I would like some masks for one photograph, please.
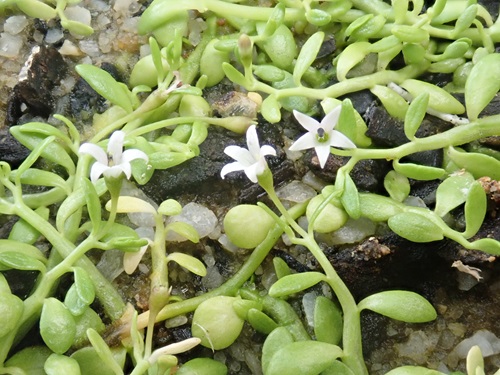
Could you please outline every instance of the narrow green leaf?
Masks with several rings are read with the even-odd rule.
[[[24,255],[31,258],[41,261],[41,262],[46,264],[47,260],[40,250],[36,247],[26,243],[19,242],[18,240],[6,239],[0,239],[0,254],[7,252],[13,252]]]
[[[276,30],[283,22],[284,21],[286,5],[282,3],[278,3],[274,8],[267,22],[263,32],[262,35],[267,36],[271,36]]]
[[[429,99],[429,93],[423,92],[411,101],[404,120],[404,130],[406,137],[410,140],[415,139],[415,134],[420,126],[425,116],[428,107]]]
[[[59,187],[64,191],[68,192],[68,185],[64,179],[58,175],[54,173],[44,170],[33,168],[27,168],[22,174],[20,178],[21,183],[28,185],[44,186]],[[14,171],[13,173],[14,177],[18,171]]]
[[[305,272],[285,276],[275,282],[271,287],[269,291],[269,295],[273,297],[281,297],[296,293],[311,287],[324,280],[326,275],[318,272]]]
[[[317,340],[323,342],[329,343],[337,346],[341,341],[343,332],[343,323],[342,312],[338,306],[328,298],[319,295],[316,299],[314,313],[314,332]]]
[[[117,209],[117,213],[145,213],[156,214],[156,209],[148,202],[142,199],[136,197],[128,196],[121,196],[118,198]],[[108,201],[105,206],[106,210],[111,211],[111,201]]]
[[[495,96],[500,89],[500,79],[496,79],[500,76],[500,54],[494,53],[486,56],[479,60],[472,68],[465,84],[465,98],[467,113],[469,120],[473,121],[477,119],[479,115]]]
[[[319,31],[310,36],[307,40],[302,47],[296,60],[293,72],[293,79],[297,87],[301,86],[301,79],[304,74],[314,61],[320,49],[324,39],[324,32]]]
[[[464,106],[453,96],[442,88],[430,83],[414,79],[408,79],[401,83],[401,86],[411,94],[414,99],[419,95],[425,92],[429,94],[429,107],[434,109],[440,112],[454,114],[461,114],[465,112]]]
[[[438,179],[444,176],[446,173],[445,169],[410,163],[401,163],[397,160],[393,160],[393,166],[394,170],[402,175],[406,176],[406,177],[424,181]]]
[[[359,311],[366,309],[370,310],[391,318],[409,323],[419,323],[428,322],[436,319],[437,314],[433,306],[423,297],[416,293],[407,291],[394,290],[381,292],[371,295],[359,302],[358,307]]]
[[[246,87],[249,83],[245,76],[229,63],[225,62],[222,66],[224,72],[229,79],[234,83],[241,86]]]
[[[447,213],[465,202],[471,185],[473,184],[474,180],[473,176],[469,173],[465,172],[459,172],[445,179],[438,187],[436,191],[436,202],[434,211],[438,216],[442,217]]]
[[[46,345],[54,352],[58,354],[63,354],[71,347],[76,333],[76,325],[73,317],[64,304],[55,298],[51,297],[46,299],[45,299],[42,310],[40,320],[40,333]]]
[[[308,340],[304,341],[294,342],[285,346],[274,354],[267,368],[266,375],[300,374],[303,375],[316,375],[325,370],[333,364],[335,360],[343,355],[342,349],[338,346],[317,341],[312,341]]]
[[[483,238],[473,242],[470,244],[470,248],[473,249],[480,250],[489,254],[497,256],[500,255],[500,242],[492,238]]]
[[[198,243],[199,241],[199,235],[195,228],[189,224],[184,222],[178,221],[170,223],[165,227],[166,232],[171,231],[172,231],[180,235],[185,238],[194,243]]]
[[[38,122],[31,122],[21,125],[20,126],[20,131],[27,133],[31,133],[43,135],[47,137],[53,136],[63,142],[64,142],[65,146],[69,147],[73,144],[70,138],[55,126],[46,123]]]
[[[19,219],[14,225],[10,231],[8,239],[14,241],[19,241],[19,242],[32,245],[38,240],[41,235],[39,231],[23,219]],[[49,209],[45,207],[40,207],[34,211],[44,219],[48,221],[49,213]],[[39,256],[42,253],[37,249],[32,252],[38,252]]]
[[[418,214],[413,212],[403,212],[389,218],[387,223],[391,230],[400,236],[414,242],[422,243],[441,240],[443,239],[443,230],[434,222],[422,214]]]
[[[465,211],[466,229],[463,235],[465,238],[469,238],[475,235],[479,230],[482,224],[486,214],[487,206],[487,199],[486,194],[482,186],[479,182],[475,181],[469,188],[465,204]]]
[[[277,323],[271,318],[267,315],[261,311],[255,308],[251,308],[247,314],[247,319],[248,321],[256,331],[266,334],[270,334],[272,331],[278,327]]]
[[[103,375],[112,375],[123,374],[123,369],[122,372],[116,372],[117,368],[111,368],[103,361],[101,359],[94,348],[90,346],[88,346],[74,352],[71,357],[78,361],[81,370],[84,375],[98,374]],[[124,368],[125,362],[127,355],[125,347],[120,346],[111,350],[112,355],[114,359],[113,363],[118,363],[119,369]]]
[[[0,253],[0,269],[4,270],[7,269],[14,269],[30,271],[39,271],[43,273],[46,271],[45,265],[39,260],[31,257],[23,253],[16,251],[6,251]]]
[[[376,85],[369,90],[381,101],[381,102],[384,107],[391,116],[396,118],[400,120],[404,120],[409,105],[404,98],[403,98],[393,90],[385,86]]]
[[[405,25],[394,25],[391,29],[391,33],[403,42],[408,43],[414,43],[418,44],[428,42],[429,38],[429,32],[423,29],[411,26]]]
[[[357,136],[356,111],[354,108],[350,99],[347,98],[342,101],[341,108],[341,112],[335,129],[341,132],[351,140],[355,143]]]
[[[466,8],[464,12],[461,13],[456,22],[455,25],[454,31],[455,35],[457,35],[462,32],[469,28],[471,26],[477,15],[478,9],[478,5],[476,4],[471,4]]]
[[[207,272],[206,268],[202,262],[196,258],[190,255],[178,252],[174,252],[167,255],[167,261],[173,261],[185,268],[196,275],[204,277]]]
[[[360,193],[359,196],[361,212],[361,216],[366,217],[373,221],[377,222],[386,221],[393,216],[398,214],[402,212],[403,206],[399,203],[388,197],[383,196],[375,194],[367,193]]]
[[[278,279],[280,279],[285,276],[291,274],[291,269],[283,259],[279,257],[274,257],[273,259],[273,263],[276,275]]]
[[[351,218],[356,219],[360,218],[361,212],[358,191],[356,186],[349,174],[345,174],[345,178],[343,192],[341,196],[341,202],[344,208]]]
[[[336,360],[333,364],[333,365],[329,367],[324,371],[320,374],[323,375],[355,375],[351,369],[349,367],[339,360]]]
[[[41,1],[29,0],[17,0],[15,3],[20,10],[27,15],[33,18],[37,18],[42,19],[46,21],[53,19],[57,16],[57,12],[55,9]]]
[[[83,181],[83,188],[85,196],[88,214],[92,223],[92,232],[97,233],[100,228],[101,222],[101,210],[102,210],[99,197],[93,184],[89,179],[85,178]]]
[[[91,328],[90,327],[87,331],[88,338],[99,357],[104,363],[108,367],[116,374],[121,374],[124,372],[119,364],[118,364],[116,359],[111,350],[99,334],[98,332]]]
[[[129,113],[133,111],[132,100],[131,101],[132,94],[123,83],[118,82],[107,72],[95,66],[87,64],[80,64],[75,67],[76,70],[81,77],[100,95],[112,103],[121,107]]]
[[[347,75],[349,71],[366,57],[370,52],[371,45],[367,42],[356,42],[349,45],[342,51],[337,60],[337,79],[341,81],[345,80]]]
[[[83,268],[79,267],[73,267],[74,279],[74,283],[78,294],[82,301],[88,305],[90,305],[94,300],[95,296],[95,292],[94,285],[92,281],[87,273]]]
[[[155,83],[160,84],[165,78],[165,71],[163,67],[163,60],[160,49],[158,43],[155,38],[151,37],[149,39],[149,44],[151,52],[152,59],[154,64],[157,76],[157,82]]]
[[[277,82],[281,81],[285,78],[285,74],[283,70],[272,65],[253,65],[253,71],[256,76],[265,81],[270,82]]]
[[[481,177],[488,176],[496,180],[500,180],[500,161],[493,157],[484,154],[459,151],[460,150],[453,147],[448,147],[446,153],[450,160],[460,168],[464,169],[473,175],[477,179]]]

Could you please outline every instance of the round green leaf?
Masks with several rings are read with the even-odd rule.
[[[343,226],[347,221],[349,217],[345,210],[329,202],[318,214],[316,212],[321,204],[325,201],[325,197],[321,193],[309,201],[306,211],[306,216],[311,224],[312,221],[314,231],[321,233],[328,233],[336,230]],[[318,215],[315,218],[314,215]]]
[[[423,297],[416,293],[407,291],[393,290],[395,291],[385,291],[371,295],[360,301],[358,305],[359,311],[366,309],[373,311],[393,319],[411,323],[419,323],[428,322],[436,319],[437,314],[433,306]]]
[[[272,359],[276,352],[282,348],[294,342],[292,334],[284,327],[278,327],[269,334],[264,343],[262,351],[262,369],[264,374],[268,374],[267,370]]]
[[[391,230],[400,236],[414,242],[422,243],[443,240],[443,232],[442,228],[422,214],[411,212],[403,212],[389,218],[387,222]]]
[[[44,346],[31,346],[23,349],[17,352],[5,362],[4,367],[13,367],[18,368],[22,370],[27,374],[32,375],[46,375],[46,372],[44,370],[44,364],[47,358],[52,354],[51,350]]]
[[[223,349],[231,345],[237,338],[242,330],[244,321],[240,318],[233,308],[233,304],[237,299],[236,297],[216,296],[202,302],[197,308],[194,313],[192,321],[192,335],[201,339],[201,345],[214,350],[218,350]]]
[[[301,291],[311,287],[324,280],[326,275],[318,272],[305,272],[303,273],[293,274],[285,276],[278,280],[273,284],[269,290],[269,295],[273,297],[278,297],[287,296]]]
[[[280,110],[281,106],[280,104],[274,95],[269,95],[262,103],[261,111],[262,115],[265,119],[271,123],[278,123],[281,119],[281,114]]]
[[[403,366],[392,370],[385,374],[388,375],[444,375],[444,373],[434,370],[423,367],[417,366]]]
[[[463,172],[455,174],[445,179],[438,187],[436,191],[436,202],[434,211],[438,216],[442,217],[447,213],[465,202],[470,188],[474,181],[474,179],[470,173]]]
[[[276,352],[272,357],[267,368],[266,375],[300,374],[303,375],[316,375],[325,370],[333,364],[337,358],[343,355],[342,349],[335,345],[330,344],[317,341],[309,341],[304,341],[294,342],[285,346]]]
[[[62,355],[54,353],[48,357],[44,364],[44,369],[47,375],[58,375],[62,374],[75,375],[81,375],[80,368],[78,363],[75,359]]]
[[[400,174],[395,171],[389,171],[384,179],[384,186],[386,190],[389,194],[391,198],[398,202],[402,202],[403,200],[407,198],[410,192],[410,185],[409,181],[407,177]]]
[[[22,316],[22,313],[24,309],[24,304],[22,300],[16,296],[6,291],[0,293],[0,316],[2,317],[0,320],[0,338],[4,336],[16,328],[17,325]]]
[[[314,332],[317,340],[319,341],[337,345],[341,342],[343,331],[343,322],[342,313],[339,307],[328,298],[319,295],[316,299],[314,313]]]
[[[245,204],[236,206],[229,210],[225,216],[223,224],[225,233],[233,244],[239,247],[247,249],[253,248],[260,244],[266,237],[269,231],[275,224],[274,219],[261,207],[254,205]]]
[[[177,370],[176,375],[226,375],[228,371],[226,365],[220,362],[210,358],[196,358],[189,361],[184,364]]]
[[[69,310],[65,307],[63,303],[52,297],[45,299],[42,310],[40,320],[40,333],[46,345],[54,352],[58,354],[62,354],[68,350],[73,343],[76,332],[76,325],[74,319]]]

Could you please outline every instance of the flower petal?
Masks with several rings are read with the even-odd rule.
[[[246,136],[248,150],[253,157],[254,158],[254,162],[257,160],[260,155],[260,146],[258,137],[255,125],[252,125],[247,129]]]
[[[324,167],[330,155],[330,150],[331,152],[330,145],[327,143],[323,143],[315,147],[315,151],[317,155],[320,165],[321,168],[325,168]]]
[[[250,166],[246,167],[244,170],[244,172],[249,179],[254,183],[258,183],[258,179],[257,176],[263,172],[265,168],[265,165],[263,169],[261,163],[255,163]]]
[[[91,170],[90,177],[92,182],[96,182],[103,173],[109,168],[107,164],[103,164],[98,161],[97,161],[92,165]]]
[[[226,174],[237,171],[241,171],[245,169],[247,167],[238,162],[231,162],[233,163],[226,164],[221,170],[220,175],[221,173],[221,178],[224,179]]]
[[[272,146],[268,145],[263,145],[260,149],[260,153],[261,157],[269,155],[276,156],[276,151]]]
[[[321,126],[325,131],[325,133],[329,134],[335,127],[337,125],[340,115],[342,107],[341,105],[338,105],[323,118],[321,122]]]
[[[125,133],[122,131],[114,131],[111,136],[108,143],[107,150],[108,154],[112,157],[114,163],[119,165],[122,161],[123,143],[124,145]]]
[[[289,148],[289,150],[294,151],[299,151],[316,147],[317,144],[316,139],[316,135],[310,132],[308,132],[303,135],[292,144]]]
[[[308,131],[311,132],[316,133],[318,128],[319,128],[320,124],[319,122],[311,117],[304,114],[296,110],[293,110],[293,113],[296,119],[300,124],[302,126]]]
[[[334,130],[332,130],[330,136],[330,140],[329,144],[334,147],[347,148],[356,148],[356,145],[346,136],[342,133],[338,131]]]
[[[122,163],[130,163],[132,160],[141,159],[145,160],[147,162],[149,159],[147,155],[142,151],[137,149],[129,149],[125,151],[124,150],[122,157]]]
[[[242,147],[231,145],[232,146],[228,146],[224,149],[224,153],[243,165],[245,167],[255,163],[256,160],[248,150]]]
[[[91,143],[85,143],[80,146],[78,153],[81,155],[87,154],[91,156],[98,162],[102,164],[107,165],[108,163],[108,158],[106,153],[102,148],[95,144]]]

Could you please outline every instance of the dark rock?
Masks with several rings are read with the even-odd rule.
[[[331,58],[331,54],[336,50],[336,42],[334,37],[331,37],[323,42],[318,53],[316,57],[316,60],[325,58],[326,57]]]
[[[404,126],[403,122],[390,116],[383,107],[373,106],[365,113],[365,120],[367,121],[368,129],[366,135],[371,138],[375,146],[390,148],[398,146],[409,142],[404,133]],[[417,137],[422,138],[443,132],[451,128],[452,124],[441,120],[431,116],[426,116],[416,133]],[[443,157],[442,150],[428,150],[430,151],[419,152],[406,157],[404,161],[431,166],[438,167],[442,166]]]
[[[0,160],[7,162],[13,168],[18,167],[30,153],[30,151],[14,138],[9,131],[9,128],[5,127],[0,127]]]
[[[52,90],[66,74],[67,66],[63,58],[55,48],[43,46],[34,47],[30,56],[26,62],[19,75],[19,81],[12,91],[7,107],[6,124],[8,126],[16,124],[22,116],[34,117],[39,116],[46,118],[53,112],[55,106]]]
[[[368,109],[372,107],[375,101],[375,96],[368,90],[362,90],[351,93],[347,96],[343,97],[339,97],[340,101],[346,98],[350,99],[352,103],[354,108],[359,114],[364,115]]]

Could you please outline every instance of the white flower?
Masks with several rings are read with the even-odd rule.
[[[342,106],[338,106],[326,115],[320,123],[316,120],[294,109],[293,114],[297,120],[308,132],[300,137],[298,140],[293,143],[289,150],[294,151],[298,151],[313,148],[315,149],[321,168],[324,168],[332,147],[347,148],[356,148],[356,146],[350,139],[340,132],[334,129],[338,122]]]
[[[252,182],[257,183],[258,181],[257,177],[263,173],[267,167],[267,164],[264,157],[267,155],[271,155],[276,156],[276,152],[274,148],[268,145],[260,146],[255,125],[251,125],[247,130],[246,135],[248,150],[238,146],[232,145],[225,148],[224,152],[236,161],[228,164],[223,167],[221,171],[221,177],[224,178],[226,174],[236,171],[240,171],[243,170],[247,176]]]
[[[101,175],[117,178],[123,172],[129,180],[131,176],[131,161],[139,158],[148,161],[147,155],[142,151],[135,149],[130,149],[123,152],[123,146],[125,135],[124,131],[115,131],[111,136],[107,148],[107,153],[100,147],[91,143],[85,143],[80,146],[79,150],[79,154],[88,154],[97,160],[92,166],[90,175],[92,183],[93,182],[97,181]]]

